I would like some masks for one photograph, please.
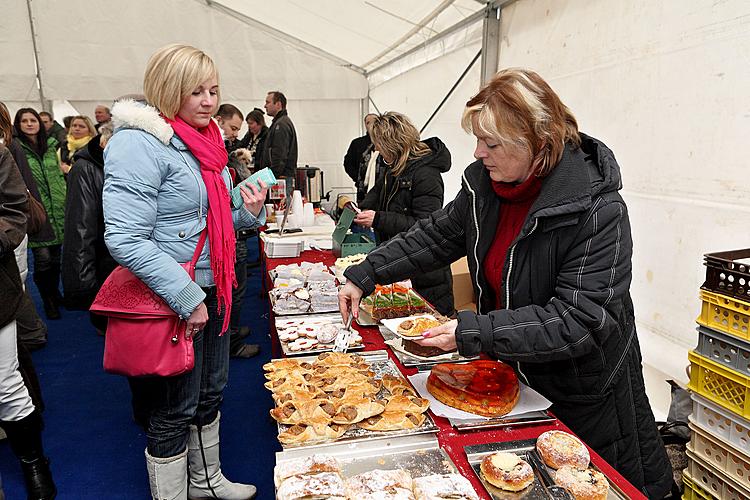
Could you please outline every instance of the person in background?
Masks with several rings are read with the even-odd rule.
[[[39,349],[45,346],[47,342],[47,327],[45,323],[40,317],[36,307],[27,290],[24,286],[24,297],[16,315],[17,337],[20,344],[30,351]],[[42,206],[41,196],[23,148],[17,139],[13,138],[13,123],[7,108],[4,103],[0,102],[0,143],[4,144],[10,151],[27,188],[30,205],[34,201],[38,206]],[[27,226],[27,238],[16,250],[19,261],[19,269],[23,268],[21,275],[25,284],[27,271],[25,273],[28,242],[31,241],[35,242],[46,241],[54,238],[54,231],[45,213],[37,215],[44,217],[39,222],[39,227],[33,228],[33,220],[30,215],[30,222]]]
[[[444,190],[442,175],[451,168],[451,155],[444,143],[437,137],[420,140],[419,132],[405,115],[394,112],[388,112],[375,118],[371,127],[372,143],[380,153],[378,161],[382,163],[384,172],[359,205],[362,210],[355,218],[355,223],[374,230],[378,244],[382,245],[400,233],[409,230],[416,222],[443,208]],[[432,304],[442,314],[450,317],[454,312],[452,277],[449,266],[442,265],[428,268],[411,279],[415,290]]]
[[[65,139],[67,134],[65,128],[55,121],[52,114],[46,111],[41,111],[39,114],[44,126],[47,133],[48,137],[53,137],[57,139],[58,143],[62,144]]]
[[[365,116],[364,121],[366,132],[364,136],[356,138],[352,140],[343,161],[345,171],[355,184],[357,191],[357,203],[359,203],[364,199],[367,192],[375,183],[375,176],[368,181],[368,167],[375,152],[370,135],[371,127],[378,115],[370,113]],[[373,165],[377,162],[373,160]]]
[[[103,200],[106,244],[115,260],[135,274],[186,321],[185,338],[192,339],[196,362],[193,370],[174,377],[148,377],[146,381],[160,394],[150,411],[146,434],[148,443],[145,455],[152,498],[197,498],[250,499],[257,493],[254,486],[230,482],[222,473],[220,464],[219,411],[228,375],[229,338],[226,334],[231,310],[231,291],[234,280],[235,249],[234,230],[265,224],[264,200],[268,189],[241,188],[244,205],[232,211],[229,196],[230,181],[226,153],[218,126],[212,119],[220,101],[218,73],[211,58],[194,47],[174,43],[157,50],[148,61],[144,77],[144,92],[149,106],[130,101],[117,102],[112,113],[117,127],[105,151]],[[196,266],[195,281],[178,263],[189,262],[205,229],[208,238]]]
[[[253,165],[260,165],[260,158],[268,132],[268,128],[266,125],[264,115],[262,109],[255,108],[247,115],[246,120],[248,130],[246,134],[240,141],[240,147],[248,149],[251,155]]]
[[[70,128],[70,124],[73,118],[73,116],[66,116],[64,117],[63,118],[63,125],[65,132],[66,137],[68,133]],[[61,145],[64,141],[64,138],[63,141],[59,141]]]
[[[266,137],[261,155],[260,166],[256,165],[256,169],[270,167],[277,179],[286,179],[286,190],[288,195],[293,191],[298,155],[297,137],[295,128],[287,112],[287,100],[283,93],[276,91],[271,91],[266,95],[265,106],[266,112],[273,120]]]
[[[94,116],[96,121],[95,129],[98,132],[101,126],[107,123],[111,122],[112,116],[109,108],[103,105],[96,105]]]
[[[64,174],[68,173],[72,164],[76,151],[83,148],[93,137],[97,135],[97,131],[90,119],[85,116],[80,115],[72,118],[69,131],[64,142],[60,147],[60,155],[61,167]]]
[[[241,128],[243,120],[243,113],[235,106],[228,103],[223,103],[219,108],[214,118],[216,119],[223,136],[226,149],[228,153],[232,153],[236,149],[240,147],[240,141],[237,140],[238,134]]]
[[[672,470],[645,391],[633,306],[629,291],[632,275],[632,243],[627,207],[619,192],[622,186],[620,168],[612,152],[603,142],[579,132],[576,118],[549,85],[534,71],[512,68],[498,72],[465,106],[462,127],[476,136],[475,162],[465,169],[459,194],[444,208],[369,254],[365,262],[344,272],[348,280],[340,294],[340,307],[346,316],[350,307],[356,312],[361,294],[370,292],[376,283],[390,283],[467,256],[478,303],[478,312],[460,311],[457,319],[427,331],[420,343],[449,350],[457,347],[460,354],[469,357],[484,354],[514,365],[521,380],[553,402],[551,411],[648,498],[659,499],[671,491]]]
[[[0,301],[3,305],[0,309],[0,427],[6,434],[12,451],[19,459],[25,481],[28,498],[43,500],[55,499],[56,489],[42,443],[42,423],[41,410],[36,407],[19,369],[15,317],[24,293],[21,279],[14,251],[26,237],[27,189],[10,152],[4,145],[0,145]]]
[[[14,117],[14,128],[39,191],[52,231],[48,238],[41,241],[30,240],[29,245],[34,257],[34,281],[40,292],[46,317],[52,320],[61,318],[59,308],[62,303],[62,296],[59,290],[61,250],[64,227],[64,207],[66,196],[66,183],[60,167],[56,151],[58,144],[56,139],[47,136],[38,113],[30,108],[20,108]]]
[[[74,157],[74,162],[67,179],[67,198],[65,212],[64,240],[62,250],[62,279],[66,308],[71,309],[88,310],[95,297],[105,280],[117,265],[107,249],[104,239],[104,220],[102,208],[102,194],[104,178],[104,148],[114,130],[111,121],[101,125],[98,135],[85,146],[77,151]],[[107,322],[106,317],[89,312],[91,322],[100,335],[104,335]]]

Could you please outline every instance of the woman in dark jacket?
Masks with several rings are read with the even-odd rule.
[[[365,262],[346,271],[348,282],[340,293],[341,313],[347,316],[350,305],[356,313],[360,296],[373,290],[374,283],[391,283],[467,256],[478,303],[478,313],[461,311],[457,320],[431,330],[422,344],[449,349],[457,347],[461,355],[474,356],[481,352],[514,365],[521,380],[553,401],[552,411],[648,498],[663,498],[670,490],[673,475],[646,395],[630,294],[632,244],[627,209],[618,191],[621,187],[620,171],[612,152],[601,142],[578,132],[575,118],[541,76],[528,70],[504,69],[467,103],[462,125],[477,137],[476,159],[463,173],[462,189],[451,204],[370,254]]]
[[[248,149],[252,157],[253,165],[259,166],[260,156],[268,131],[265,121],[263,111],[255,107],[246,117],[246,122],[248,127],[248,131],[241,141],[239,147]]]
[[[100,126],[100,133],[74,155],[75,160],[67,179],[68,194],[66,202],[64,239],[62,259],[63,266],[62,277],[66,306],[72,309],[88,310],[102,284],[117,265],[107,249],[104,239],[104,221],[102,203],[102,194],[104,179],[104,166],[103,149],[112,134],[112,123],[108,122]],[[106,318],[90,312],[91,322],[101,334],[106,328]]]
[[[45,313],[48,319],[60,319],[59,307],[63,301],[59,290],[61,247],[63,238],[64,216],[64,208],[66,193],[66,184],[61,170],[56,151],[58,144],[56,139],[47,137],[45,129],[37,112],[30,108],[21,108],[15,115],[14,124],[16,135],[22,146],[35,181],[41,195],[41,199],[53,231],[50,239],[42,241],[29,241],[34,257],[34,280],[42,297]]]
[[[374,230],[380,245],[411,227],[419,220],[442,208],[444,197],[444,187],[441,174],[448,171],[451,166],[450,152],[441,140],[434,137],[421,141],[417,130],[405,115],[394,112],[389,112],[375,118],[371,133],[375,149],[381,153],[378,161],[384,162],[383,174],[358,206],[363,210],[355,219],[356,223]],[[447,265],[412,277],[414,288],[444,315],[452,315],[454,311],[452,288],[452,275]]]

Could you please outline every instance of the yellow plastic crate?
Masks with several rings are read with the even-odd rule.
[[[689,351],[688,357],[691,364],[689,389],[746,419],[750,419],[750,378],[727,368],[700,355],[693,351]]]
[[[702,302],[701,313],[696,321],[703,326],[732,335],[750,342],[750,303],[742,301],[738,299],[701,289],[700,296]]]

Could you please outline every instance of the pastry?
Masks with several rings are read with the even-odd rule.
[[[345,500],[346,496],[343,481],[338,473],[332,472],[324,472],[319,474],[309,475],[301,475],[289,477],[281,483],[276,495],[277,500],[328,499]]]
[[[327,425],[331,422],[336,410],[333,404],[327,399],[314,399],[306,402],[288,401],[277,407],[270,410],[270,416],[277,421],[284,424],[294,424],[303,423],[308,425],[321,426]],[[349,423],[347,422],[338,422],[341,423]]]
[[[296,424],[279,433],[279,441],[283,444],[291,444],[312,441],[330,440],[340,438],[346,431],[349,426],[332,423],[329,425],[315,428],[317,427],[310,425],[300,424]]]
[[[454,353],[458,350],[445,351],[438,347],[430,346],[423,346],[414,341],[410,340],[402,339],[402,346],[405,351],[416,356],[426,358],[444,355],[450,353]]]
[[[405,412],[401,411],[393,412],[385,412],[366,419],[358,423],[358,426],[364,429],[374,431],[389,431],[407,429],[412,429],[420,427],[425,420],[426,417],[421,413]]]
[[[327,397],[326,393],[313,386],[299,386],[285,391],[277,392],[272,394],[273,399],[278,406],[288,401],[292,401],[299,403],[321,398],[325,398]]]
[[[315,474],[326,472],[340,473],[340,466],[338,462],[334,457],[318,454],[289,460],[277,464],[274,469],[274,482],[277,489],[283,481],[293,476]]]
[[[384,374],[381,380],[384,386],[392,395],[412,395],[416,396],[416,393],[409,383],[402,377],[394,376],[390,374]]]
[[[416,338],[422,337],[423,333],[430,329],[440,325],[440,322],[433,318],[423,317],[418,317],[420,318],[409,319],[400,323],[397,328],[397,333],[405,337]]]
[[[590,460],[590,456],[587,448],[579,439],[571,434],[562,431],[552,430],[541,434],[537,439],[536,448],[543,461],[550,467],[558,469],[565,465],[570,465],[582,470],[587,468]]]
[[[283,376],[265,383],[264,386],[273,392],[282,392],[296,387],[308,385],[314,376],[310,374],[290,373],[290,374]]]
[[[336,338],[338,334],[339,329],[336,324],[327,324],[320,327],[320,328],[317,332],[317,338],[319,342],[324,343],[329,343],[333,342]]]
[[[380,400],[376,400],[369,398],[364,398],[357,401],[348,401],[338,406],[337,411],[331,418],[332,421],[339,424],[351,424],[359,422],[365,419],[379,414],[384,411],[386,406],[384,401]]]
[[[327,352],[319,355],[315,362],[312,364],[317,366],[324,365],[328,366],[335,365],[351,365],[365,363],[364,359],[360,356],[347,353],[333,352]]]
[[[393,412],[400,411],[418,413],[424,413],[429,407],[429,400],[415,396],[403,395],[394,395],[389,398],[385,407],[385,411]]]
[[[298,368],[302,368],[306,370],[312,369],[312,364],[304,362],[299,362],[298,360],[286,359],[277,359],[279,360],[274,360],[263,365],[263,370],[271,372],[284,369],[285,370],[293,370]]]
[[[603,500],[607,498],[609,486],[607,479],[602,473],[591,468],[580,470],[573,466],[565,465],[554,473],[554,479],[556,484],[564,488],[575,497],[576,500]]]
[[[518,380],[516,375],[512,368],[506,364],[498,361],[484,360],[478,360],[462,364],[444,363],[435,365],[432,369],[427,381],[427,390],[439,401],[451,407],[472,413],[488,417],[496,417],[505,415],[513,409],[519,399],[520,391]]]
[[[351,373],[353,374],[342,375],[331,377],[322,377],[316,383],[316,385],[326,392],[332,392],[338,389],[346,389],[349,385],[365,387],[369,385],[373,388],[368,393],[376,393],[380,386],[380,381],[376,379],[367,377],[358,373]]]
[[[351,477],[346,480],[345,485],[347,496],[350,498],[359,500],[392,499],[414,500],[413,491],[413,481],[408,472],[401,470],[384,470],[376,469],[370,471],[361,473]]]
[[[445,499],[458,500],[480,500],[469,480],[459,474],[454,473],[452,474],[437,474],[414,479],[414,489],[416,500],[441,500]]]
[[[503,490],[516,492],[524,489],[533,483],[534,479],[534,472],[530,465],[525,461],[513,453],[501,452],[498,452],[485,456],[480,465],[480,470],[483,477],[492,485]]]

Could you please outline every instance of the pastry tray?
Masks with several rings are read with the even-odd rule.
[[[354,443],[369,440],[424,434],[437,434],[438,428],[427,410],[424,414],[425,419],[421,426],[415,429],[407,429],[392,431],[371,431],[354,426],[346,431],[341,437],[333,440],[294,444],[281,444],[283,449],[297,448],[317,452],[319,447],[332,443]],[[381,378],[385,373],[400,377],[411,385],[407,378],[403,376],[395,364],[388,356],[387,350],[377,350],[358,353],[371,367],[376,374],[376,378]],[[302,356],[294,358],[300,361],[314,362],[317,356]],[[292,426],[277,423],[279,433]],[[388,391],[384,388],[377,394],[381,397]]]
[[[469,463],[490,497],[496,500],[524,500],[547,499],[551,498],[540,481],[539,474],[535,468],[535,478],[533,483],[521,492],[508,492],[499,489],[486,482],[480,471],[480,465],[483,458],[488,454],[500,451],[516,454],[524,458],[527,451],[535,449],[536,439],[523,440],[465,446],[464,449]],[[628,500],[627,496],[608,478],[610,487],[608,491],[607,500],[613,500],[617,499]],[[599,470],[592,462],[589,467]],[[553,469],[548,469],[549,474],[553,473]]]
[[[318,344],[312,349],[300,351],[294,351],[288,348],[288,342],[279,341],[282,351],[285,356],[304,356],[313,354],[316,355],[325,352],[333,351],[334,343],[324,344]],[[303,321],[306,319],[325,320],[329,320],[341,322],[341,315],[338,313],[323,313],[317,314],[296,315],[292,318],[285,316],[276,316],[274,320],[276,325],[284,321]],[[351,346],[346,351],[355,351],[364,349],[364,342]]]
[[[420,371],[430,370],[435,364],[442,363],[465,362],[470,360],[479,359],[479,357],[468,358],[461,356],[456,352],[451,354],[450,358],[444,357],[434,360],[417,357],[393,348],[389,346],[394,354],[405,367],[415,367]],[[400,338],[390,330],[384,327],[379,327],[380,334],[385,341],[398,340]]]
[[[328,314],[340,311],[339,310],[337,305],[328,310],[318,311],[304,311],[282,312],[276,310],[276,297],[269,292],[269,298],[272,310],[275,316],[294,316],[311,315]]]
[[[479,418],[475,420],[448,418],[449,421],[453,427],[460,431],[465,431],[530,425],[554,422],[556,418],[546,410],[533,411],[509,417],[485,418]]]

